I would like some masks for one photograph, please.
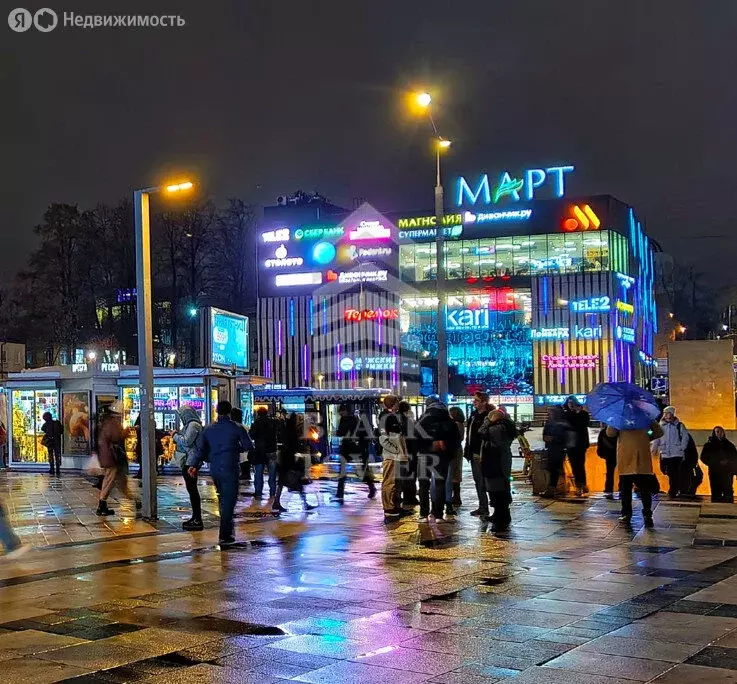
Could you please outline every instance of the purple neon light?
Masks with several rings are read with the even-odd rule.
[[[335,364],[336,362],[336,376],[339,381],[342,380],[342,371],[340,365],[342,345],[338,342],[336,345]]]
[[[280,319],[277,323],[277,352],[279,356],[283,356],[283,339],[282,322]]]
[[[398,371],[397,373],[398,359],[397,348],[393,346],[392,351],[392,355],[394,359],[393,365],[392,376],[392,386],[398,386]]]
[[[310,374],[309,362],[308,357],[308,346],[306,343],[303,347],[303,379],[306,386],[309,382]]]
[[[265,377],[271,377],[271,361],[267,358],[264,362],[264,373]]]
[[[566,382],[566,372],[565,368],[560,368],[560,382],[561,386],[565,386]],[[559,352],[561,356],[565,356],[565,345],[561,341]]]

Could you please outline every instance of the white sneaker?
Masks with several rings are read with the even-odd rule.
[[[24,555],[31,550],[32,546],[23,544],[10,551],[5,553],[4,558],[9,559],[13,559],[18,558]]]
[[[418,519],[418,523],[428,523],[429,521],[429,517],[421,517]]]

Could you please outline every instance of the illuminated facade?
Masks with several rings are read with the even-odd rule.
[[[534,405],[545,405],[569,394],[586,395],[597,382],[608,380],[646,381],[651,374],[655,319],[652,248],[631,208],[608,196],[565,199],[564,180],[573,167],[525,170],[521,181],[503,174],[498,183],[458,180],[457,197],[461,205],[443,217],[447,307],[442,323],[446,328],[451,392],[459,400],[482,388],[504,403],[518,407],[517,415],[531,414]],[[341,388],[383,388],[404,393],[432,391],[437,350],[436,217],[423,213],[381,215],[367,204],[356,211],[318,219],[287,218],[277,207],[267,211],[259,243],[259,372],[286,387]],[[546,182],[552,186],[554,199],[525,199]]]

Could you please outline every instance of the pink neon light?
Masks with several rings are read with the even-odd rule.
[[[542,355],[542,364],[549,369],[557,369],[559,370],[568,369],[595,368],[599,360],[599,355],[562,355],[558,356],[546,355]]]
[[[357,227],[349,232],[349,239],[354,241],[367,240],[378,240],[389,239],[391,236],[391,230],[378,221],[361,221]]]

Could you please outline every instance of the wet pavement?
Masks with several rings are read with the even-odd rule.
[[[23,538],[38,547],[19,560],[0,560],[0,670],[7,682],[223,682],[268,684],[288,680],[318,684],[385,683],[484,684],[512,678],[520,684],[614,684],[624,682],[737,682],[737,505],[660,501],[655,510],[655,530],[643,530],[637,506],[632,530],[619,526],[617,504],[596,496],[550,502],[533,497],[527,484],[515,483],[514,526],[508,536],[496,537],[464,507],[457,521],[419,525],[415,517],[384,526],[379,499],[369,501],[361,485],[350,485],[344,507],[329,502],[335,485],[325,481],[309,486],[309,499],[318,509],[303,514],[297,496],[285,500],[290,510],[277,521],[266,512],[267,503],[244,497],[239,506],[236,549],[218,550],[214,491],[202,482],[207,527],[202,533],[182,533],[177,526],[187,513],[186,492],[176,478],[161,478],[162,519],[154,526],[134,517],[132,505],[110,501],[119,514],[104,521],[94,517],[95,491],[85,479],[71,474],[52,482],[47,475],[0,473],[0,491]],[[463,495],[472,504],[471,483],[466,479]]]

